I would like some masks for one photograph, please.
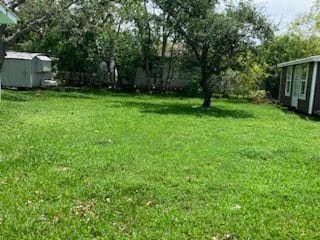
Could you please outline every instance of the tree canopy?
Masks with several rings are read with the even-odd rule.
[[[210,107],[213,94],[218,92],[235,94],[248,93],[264,85],[276,98],[278,81],[278,70],[275,66],[280,62],[311,55],[320,54],[319,34],[320,28],[320,2],[316,0],[310,12],[300,16],[290,25],[288,32],[275,36],[275,27],[261,9],[250,1],[238,0],[123,0],[110,1],[106,0],[61,0],[57,1],[31,0],[8,0],[4,3],[22,19],[17,26],[2,26],[0,32],[3,45],[10,49],[26,51],[44,52],[59,59],[57,69],[64,71],[97,73],[101,67],[101,63],[105,64],[110,79],[120,87],[126,86],[134,88],[137,68],[142,67],[146,73],[147,90],[151,89],[155,65],[159,65],[160,73],[163,82],[161,91],[166,89],[167,84],[177,71],[187,71],[191,73],[190,85],[199,90],[204,99],[203,107]],[[227,86],[233,91],[221,90],[221,86]],[[113,71],[117,70],[117,75]]]
[[[170,16],[169,21],[179,35],[181,35],[188,48],[192,51],[200,66],[201,70],[200,87],[201,87],[204,99],[203,107],[208,108],[211,104],[211,100],[214,88],[221,78],[221,74],[230,68],[238,68],[241,63],[241,57],[245,57],[246,52],[258,45],[258,42],[263,42],[272,37],[273,30],[266,17],[254,6],[248,2],[230,2],[226,5],[224,1],[210,0],[200,0],[196,1],[190,0],[179,1],[161,0],[156,0],[159,7]]]

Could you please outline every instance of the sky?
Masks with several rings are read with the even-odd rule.
[[[293,20],[294,20],[297,15],[302,14],[308,11],[311,7],[314,0],[254,0],[261,5],[264,7],[267,13],[273,21],[273,22],[277,24],[280,23],[279,26],[280,32],[285,32],[288,27],[288,24]]]

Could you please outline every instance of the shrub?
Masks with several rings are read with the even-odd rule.
[[[258,90],[254,91],[251,91],[249,95],[249,98],[253,103],[258,104],[270,103],[271,101],[271,97],[269,93],[267,91],[263,90]]]

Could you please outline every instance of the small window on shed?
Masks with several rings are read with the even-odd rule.
[[[301,78],[300,87],[300,93],[299,98],[302,100],[306,100],[307,90],[307,86],[309,71],[309,66],[307,65],[303,65],[301,69],[302,71],[301,70],[301,75],[300,80]]]
[[[293,68],[291,65],[290,68],[289,66],[287,70],[286,81],[285,92],[285,96],[290,97],[291,95],[291,88],[292,80],[293,72]]]

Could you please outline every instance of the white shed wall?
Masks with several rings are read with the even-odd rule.
[[[30,75],[31,65],[31,60],[17,59],[6,59],[3,66],[2,73],[2,84],[3,86],[12,87],[22,87],[31,88],[32,86],[32,76]]]

